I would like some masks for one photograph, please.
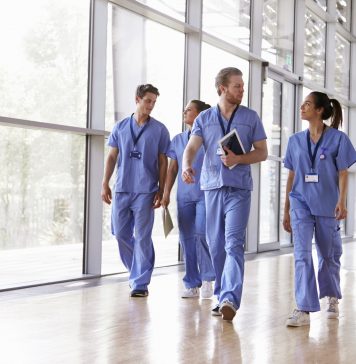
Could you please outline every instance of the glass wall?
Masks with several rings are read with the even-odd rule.
[[[222,0],[218,1],[214,0],[203,0],[203,16],[202,20],[203,26],[203,31],[204,31],[234,45],[241,47],[242,49],[249,50],[250,40],[250,0],[238,0],[234,1],[226,0]]]
[[[349,94],[349,89],[350,71],[348,66],[350,63],[350,48],[351,50],[350,43],[348,41],[338,34],[336,34],[335,39],[335,89],[337,93],[347,98]]]
[[[294,0],[281,1],[279,0],[263,0],[263,7],[262,46],[262,57],[270,62],[279,66],[289,71],[293,71],[293,52],[294,14]]]
[[[184,58],[185,38],[184,34],[147,19],[115,5],[110,5],[108,16],[108,44],[107,105],[112,113],[106,112],[106,130],[111,131],[114,122],[120,121],[135,111],[135,91],[138,84],[151,83],[157,87],[160,93],[152,116],[164,123],[169,129],[171,138],[182,131],[183,92],[184,70]],[[156,266],[177,263],[178,252],[177,245],[179,241],[176,228],[166,240],[163,235],[161,209],[156,209],[155,222],[153,232],[153,239],[156,250]],[[103,237],[103,273],[113,273],[124,268],[119,259],[116,242],[110,231],[110,209],[105,205]],[[176,216],[175,190],[173,190],[171,198],[170,210],[176,222]],[[162,47],[164,43],[164,57],[162,57]]]
[[[260,165],[260,170],[261,179],[260,186],[260,225],[259,244],[279,242],[279,204],[280,198],[279,194],[280,186],[280,173],[281,165],[278,161],[272,160],[268,160]],[[263,93],[262,118],[267,137],[268,152],[270,156],[280,157],[281,153],[281,122],[282,100],[282,84],[269,78],[263,87]]]
[[[137,1],[157,10],[165,14],[166,15],[176,18],[179,20],[184,22],[185,20],[186,0],[137,0]]]
[[[86,125],[89,26],[89,0],[79,0],[74,2],[69,0],[58,1],[54,0],[36,0],[30,1],[20,0],[15,2],[8,1],[1,6],[0,13],[0,42],[2,49],[0,60],[0,108],[2,116],[52,123],[84,127]]]
[[[351,26],[351,21],[350,23],[351,17],[351,0],[336,0],[336,9],[337,19],[340,24],[348,30],[350,30]]]
[[[304,78],[309,81],[311,81],[318,85],[323,87],[325,82],[325,63],[326,31],[326,23],[310,11],[306,9],[305,20],[305,34],[304,57]]]
[[[241,70],[243,74],[244,86],[244,97],[241,103],[246,106],[248,105],[249,75],[249,62],[243,59],[203,42],[202,45],[201,68],[201,79],[200,83],[201,85],[200,92],[202,100],[212,105],[216,104],[218,101],[218,95],[215,86],[215,78],[217,74],[222,68],[229,67],[235,67]]]

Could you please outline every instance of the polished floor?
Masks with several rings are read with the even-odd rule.
[[[310,327],[290,328],[285,327],[285,319],[294,307],[293,288],[293,254],[259,254],[247,259],[242,306],[232,323],[224,322],[220,318],[209,315],[213,300],[180,299],[182,267],[156,268],[150,287],[149,298],[130,298],[126,275],[118,275],[97,279],[5,292],[0,292],[0,363],[104,363],[267,363],[356,363],[356,279],[356,242],[345,243],[341,274],[343,298],[340,303],[340,318],[335,320],[326,319],[324,312],[312,314]],[[322,307],[325,311],[326,303],[323,299]]]

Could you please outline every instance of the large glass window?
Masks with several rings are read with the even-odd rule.
[[[111,131],[114,123],[123,119],[135,111],[135,91],[138,84],[145,83],[151,83],[159,89],[160,95],[153,111],[152,116],[164,123],[169,129],[171,138],[182,131],[183,92],[185,35],[138,15],[114,5],[109,5],[108,34],[108,41],[107,104],[106,122],[105,129]],[[163,232],[161,209],[157,209],[155,216],[155,222],[153,230],[153,239],[156,250],[156,266],[177,263],[178,251],[178,236],[176,228],[165,240]],[[110,208],[106,206],[104,210],[103,257],[103,273],[110,273],[124,270],[119,259],[116,242],[110,231]],[[175,191],[172,191],[170,209],[175,221]]]
[[[314,0],[315,3],[321,8],[325,11],[327,10],[327,0]]]
[[[338,22],[342,25],[347,29],[350,30],[351,26],[351,21],[350,23],[351,17],[351,1],[349,0],[337,0],[336,3],[336,11]]]
[[[308,10],[306,10],[305,21],[305,34],[304,57],[304,78],[321,86],[324,86],[325,74],[325,66],[326,26],[325,22]]]
[[[182,21],[185,21],[185,16],[186,0],[137,0],[137,1],[142,3],[159,11],[167,15],[178,19]]]
[[[0,126],[0,166],[1,170],[0,193],[0,287],[4,288],[3,283],[9,286],[21,284],[28,284],[35,281],[46,281],[77,277],[81,275],[83,248],[84,179],[85,175],[85,137],[69,134]]]
[[[203,0],[203,31],[211,34],[223,40],[249,51],[250,39],[250,0],[238,0],[234,1],[228,0],[222,0],[218,1],[214,0]]]
[[[335,39],[335,90],[340,94],[348,98],[349,94],[350,65],[350,42],[349,42],[338,34],[336,34]]]
[[[280,169],[281,167],[279,162],[273,160],[269,160],[261,164],[260,174],[261,178],[260,189],[261,189],[260,196],[260,229],[259,240],[260,244],[278,242],[279,240],[279,209]],[[282,84],[269,78],[263,88],[263,109],[262,118],[267,136],[268,153],[272,156],[279,157],[281,153],[281,109]]]
[[[249,69],[249,62],[241,58],[219,49],[206,43],[202,43],[201,80],[201,87],[200,92],[202,100],[212,105],[216,104],[218,100],[218,96],[215,87],[215,78],[217,74],[222,68],[229,67],[235,67],[241,70],[243,74],[244,86],[245,91],[243,101],[242,99],[242,104],[246,106],[248,105],[248,91]]]
[[[14,2],[8,1],[2,3],[0,14],[0,42],[1,46],[0,69],[0,102],[1,116],[84,127],[86,125],[89,26],[89,0],[79,0],[75,1],[67,0],[60,1],[52,0],[19,0]]]
[[[263,5],[262,50],[262,57],[272,63],[280,66],[289,71],[293,71],[293,42],[294,20],[294,0],[281,1],[277,0],[264,0]]]

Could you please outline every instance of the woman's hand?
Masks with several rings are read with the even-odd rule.
[[[338,201],[338,202],[335,209],[335,216],[336,220],[342,220],[346,218],[347,216],[347,210],[344,202]]]
[[[290,233],[292,232],[291,223],[291,221],[289,211],[288,211],[284,213],[283,222],[283,224],[284,230]]]

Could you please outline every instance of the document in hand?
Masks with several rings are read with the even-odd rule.
[[[173,228],[173,222],[169,211],[168,208],[163,208],[162,212],[163,226],[165,238],[166,238]]]
[[[218,141],[219,146],[222,151],[224,146],[230,149],[234,154],[238,155],[245,154],[245,150],[238,133],[236,129],[231,130],[231,131]],[[230,165],[229,169],[235,168],[236,164],[231,166]]]

